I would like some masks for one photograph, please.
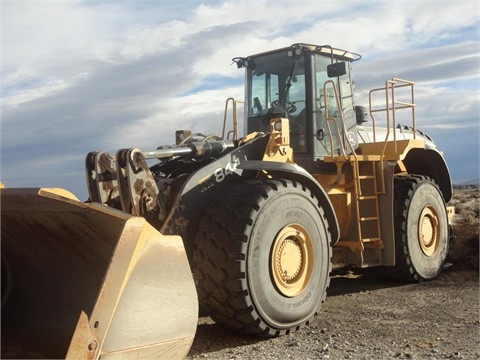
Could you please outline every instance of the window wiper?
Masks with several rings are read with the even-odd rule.
[[[288,103],[287,107],[287,99],[290,88],[292,84],[292,80],[296,62],[294,57],[291,68],[291,69],[285,85],[283,89],[279,94],[279,96],[276,100],[272,102],[267,113],[262,121],[264,124],[268,124],[269,119],[270,119],[274,112],[278,108],[283,108],[286,117],[288,113],[296,111],[296,106],[292,103]]]

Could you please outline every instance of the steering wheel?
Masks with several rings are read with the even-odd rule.
[[[298,109],[297,108],[294,102],[285,101],[285,105],[284,108],[289,114],[294,112]],[[280,107],[280,103],[278,100],[271,102],[271,108]]]

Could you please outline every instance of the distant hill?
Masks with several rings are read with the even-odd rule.
[[[472,187],[480,187],[480,177],[478,177],[467,181],[457,182],[455,180],[453,186],[456,187],[467,187],[465,186]]]

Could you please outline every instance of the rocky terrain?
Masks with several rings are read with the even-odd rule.
[[[237,334],[224,329],[207,317],[200,319],[196,337],[187,359],[253,359],[439,359],[480,359],[479,276],[479,188],[463,188],[454,190],[454,196],[449,205],[455,206],[454,230],[455,238],[451,244],[447,266],[441,275],[433,281],[416,284],[401,284],[382,281],[373,270],[346,270],[333,273],[328,295],[321,312],[310,325],[291,335],[266,340]]]

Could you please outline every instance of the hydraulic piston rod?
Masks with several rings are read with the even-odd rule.
[[[209,156],[217,156],[234,148],[236,144],[231,140],[227,141],[221,140],[216,141],[200,142],[193,142],[187,145],[181,146],[174,146],[166,148],[163,148],[152,151],[143,152],[145,159],[164,159],[177,156],[182,157],[190,157],[197,158]]]

